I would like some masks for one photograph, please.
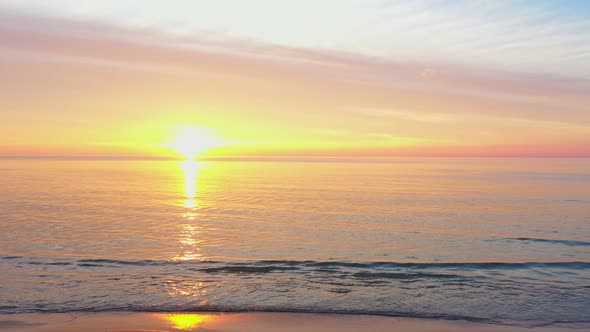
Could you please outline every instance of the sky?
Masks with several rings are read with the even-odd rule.
[[[230,1],[52,0],[4,0],[0,2],[0,156],[136,156],[161,157],[178,155],[178,146],[197,145],[196,151],[206,156],[348,156],[381,157],[413,156],[436,157],[590,157],[590,1],[434,1],[333,0],[311,1]]]

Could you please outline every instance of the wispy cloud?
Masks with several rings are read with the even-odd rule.
[[[395,61],[437,64],[454,64],[538,73],[590,78],[590,6],[579,1],[437,1],[357,1],[343,0],[311,1],[278,1],[258,0],[245,2],[228,0],[214,1],[186,1],[178,0],[170,2],[133,0],[119,1],[76,1],[70,0],[50,1],[30,0],[26,1],[4,0],[0,7],[9,10],[88,20],[98,20],[116,25],[137,28],[147,28],[180,36],[214,33],[215,39],[221,36],[254,40],[277,45],[347,52],[380,57]]]

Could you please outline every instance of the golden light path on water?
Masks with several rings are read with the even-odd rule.
[[[202,167],[201,163],[191,160],[181,163],[184,179],[184,192],[185,198],[183,203],[185,210],[183,216],[187,222],[182,225],[181,237],[179,241],[182,249],[180,253],[172,259],[176,261],[196,260],[201,258],[202,256],[199,252],[199,244],[203,241],[198,238],[200,228],[196,220],[198,215],[197,186],[197,179],[199,172]]]
[[[202,163],[188,159],[180,164],[182,172],[184,197],[182,203],[185,210],[182,216],[186,222],[180,225],[181,228],[179,238],[180,250],[177,255],[172,258],[173,261],[188,261],[201,260],[203,257],[199,251],[203,241],[200,237],[200,226],[197,219],[198,215],[198,201],[197,199],[198,187],[197,181],[199,173],[202,167]],[[189,297],[198,301],[207,291],[204,287],[203,282],[197,281],[179,284],[172,280],[168,280],[168,294],[173,297]],[[184,314],[180,315],[167,315],[166,318],[174,322],[175,328],[183,330],[188,330],[198,326],[200,322],[204,321],[207,315],[193,315]],[[205,304],[206,301],[201,301],[200,304]]]
[[[197,208],[197,202],[196,198],[197,188],[197,179],[199,172],[202,167],[202,163],[191,160],[186,161],[182,162],[182,166],[184,178],[185,195],[186,199],[183,205],[188,209],[193,209]]]

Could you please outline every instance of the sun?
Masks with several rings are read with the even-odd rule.
[[[223,141],[219,138],[211,135],[211,131],[206,129],[189,127],[191,128],[184,128],[179,130],[177,134],[173,136],[171,143],[165,144],[169,147],[182,155],[186,158],[190,160],[194,159],[212,148],[220,146]]]

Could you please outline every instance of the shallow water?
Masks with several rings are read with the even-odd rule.
[[[185,310],[248,310],[368,313],[417,317],[461,318],[503,323],[538,324],[588,321],[590,316],[590,159],[397,159],[311,159],[190,162],[119,160],[0,159],[0,275],[0,313],[139,310],[162,311]]]

